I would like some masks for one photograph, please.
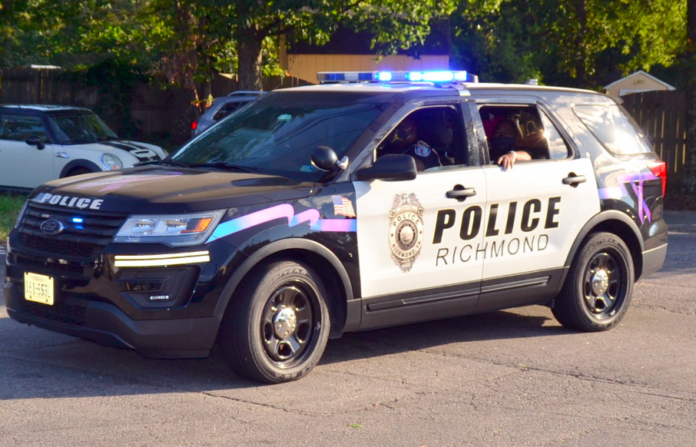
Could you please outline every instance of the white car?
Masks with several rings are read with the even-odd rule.
[[[77,107],[42,105],[0,105],[0,189],[26,191],[52,180],[80,174],[121,169],[141,162],[154,161],[165,158],[166,154],[160,147],[149,144],[120,140],[112,130],[91,110]]]

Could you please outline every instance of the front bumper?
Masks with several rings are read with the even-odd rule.
[[[93,341],[102,345],[133,349],[144,357],[175,358],[205,358],[215,343],[222,315],[215,313],[222,286],[216,287],[217,260],[209,262],[208,256],[190,256],[182,250],[164,250],[160,247],[127,245],[119,247],[110,245],[88,257],[83,253],[68,250],[79,244],[60,246],[65,254],[58,255],[50,251],[52,241],[43,239],[32,246],[25,244],[17,231],[13,231],[8,239],[8,251],[6,261],[6,282],[3,289],[8,314],[14,320],[53,331]],[[49,276],[54,279],[54,305],[48,305],[25,300],[24,291],[25,272]],[[154,253],[150,256],[136,255],[128,256],[136,249],[141,253]],[[133,287],[144,285],[152,288],[144,291]],[[229,250],[226,245],[216,250]],[[148,300],[153,296],[158,297],[157,301]]]
[[[133,349],[145,357],[168,358],[206,358],[215,341],[220,321],[217,317],[161,320],[133,320],[114,305],[105,302],[71,299],[64,300],[54,308],[40,304],[30,303],[24,300],[22,288],[16,282],[7,282],[3,288],[8,315],[19,322],[92,341],[102,345]],[[37,312],[35,306],[45,306],[44,312]],[[29,305],[34,307],[29,311]]]

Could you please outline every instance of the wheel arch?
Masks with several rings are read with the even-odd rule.
[[[564,284],[568,271],[578,252],[590,235],[597,232],[608,232],[619,236],[626,244],[630,252],[634,267],[635,280],[637,281],[641,276],[643,267],[643,258],[642,254],[645,249],[644,242],[638,227],[632,219],[622,212],[614,210],[607,210],[596,215],[586,223],[578,235],[574,242],[564,265],[564,272],[561,278],[560,284]]]
[[[215,312],[216,316],[221,319],[234,295],[239,290],[245,279],[252,275],[257,268],[270,262],[285,260],[292,260],[306,264],[316,271],[322,278],[328,294],[327,299],[331,321],[331,338],[337,338],[346,330],[350,330],[359,327],[360,307],[348,303],[355,303],[351,281],[343,265],[336,255],[323,245],[307,239],[285,239],[266,245],[249,256],[234,272],[225,286]]]
[[[64,166],[61,171],[59,178],[63,178],[67,176],[72,170],[81,168],[88,169],[93,172],[101,172],[102,170],[98,165],[91,161],[83,159],[77,159],[71,161]]]

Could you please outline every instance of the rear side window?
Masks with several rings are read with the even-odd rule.
[[[538,107],[534,105],[487,104],[480,107],[479,111],[488,143],[490,161],[495,163],[498,158],[511,150],[527,152],[533,160],[555,160],[568,158],[572,153],[569,147],[549,117]]]
[[[19,141],[24,141],[31,137],[38,137],[43,141],[47,141],[47,135],[41,117],[36,116],[12,115],[7,114],[0,117],[0,139]]]
[[[223,105],[221,108],[213,117],[213,121],[218,121],[226,117],[239,108],[243,105],[248,104],[245,102],[234,102]]]
[[[635,122],[617,104],[596,104],[592,105],[576,105],[574,109],[575,113],[590,131],[603,145],[609,151],[618,155],[627,155],[652,152],[652,149],[645,136]]]

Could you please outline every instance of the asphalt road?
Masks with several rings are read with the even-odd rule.
[[[670,213],[667,219],[671,228],[668,258],[662,270],[636,285],[633,304],[622,325],[606,333],[588,334],[569,331],[559,326],[548,309],[539,306],[345,336],[330,342],[322,362],[309,376],[295,383],[263,387],[240,379],[230,373],[216,350],[208,360],[167,361],[142,359],[132,352],[102,347],[10,321],[0,297],[0,445],[148,445],[399,446],[523,445],[548,446],[695,446],[696,440],[696,213]]]

